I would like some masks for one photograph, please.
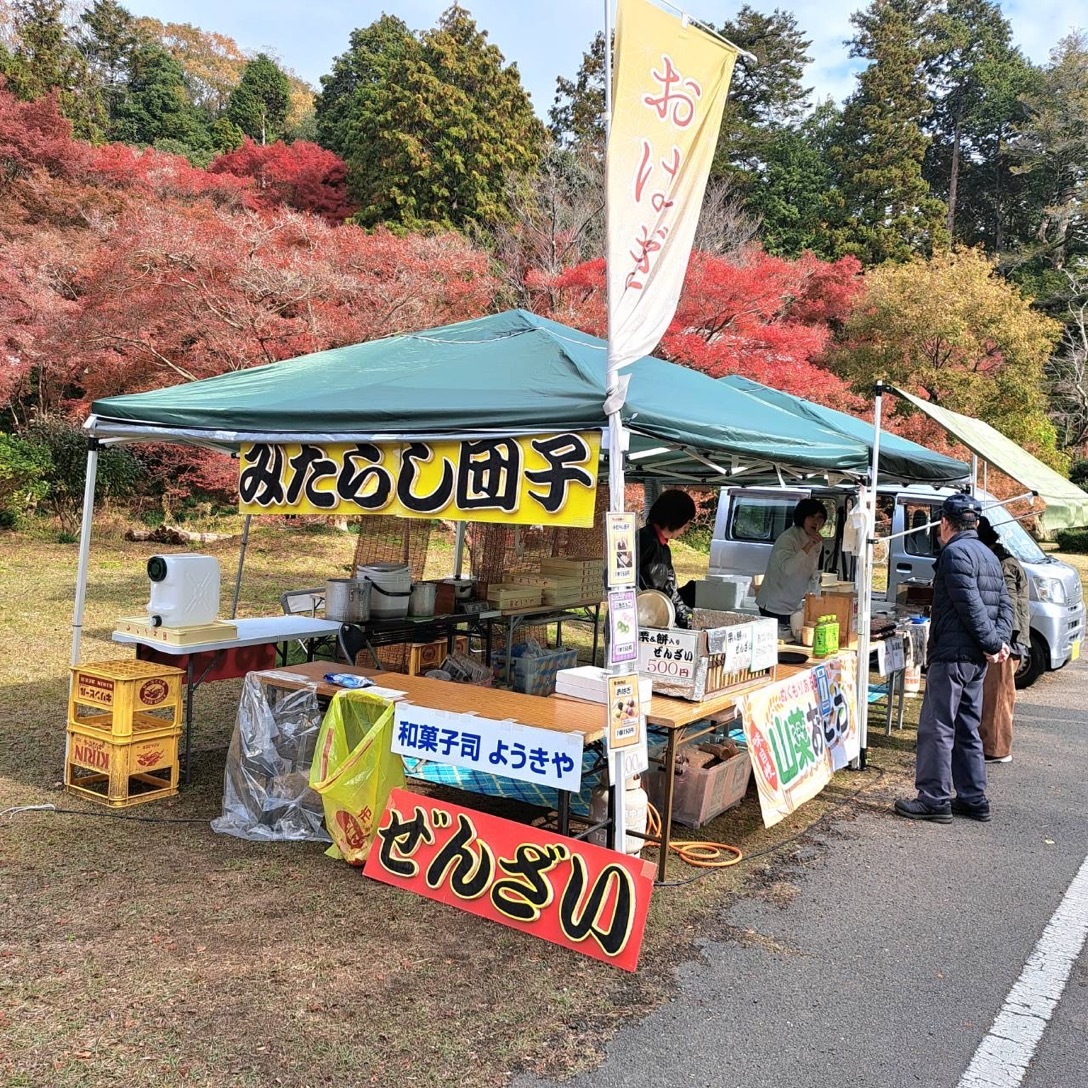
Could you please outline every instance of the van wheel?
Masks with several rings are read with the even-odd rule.
[[[1047,670],[1049,661],[1049,650],[1044,640],[1032,631],[1030,645],[1030,653],[1020,660],[1018,668],[1015,674],[1015,688],[1022,689],[1029,687]]]

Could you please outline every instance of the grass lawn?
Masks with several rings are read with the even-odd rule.
[[[240,681],[207,684],[197,694],[193,782],[175,798],[117,812],[66,794],[61,787],[76,546],[55,544],[30,531],[0,534],[0,601],[6,651],[0,664],[0,808],[54,804],[60,812],[31,811],[0,816],[0,963],[0,1083],[8,1088],[181,1085],[216,1086],[499,1085],[522,1069],[556,1076],[591,1064],[617,1027],[670,997],[676,964],[699,957],[696,937],[759,941],[759,934],[731,930],[720,920],[722,909],[738,896],[759,896],[787,905],[797,873],[827,850],[836,825],[864,805],[883,808],[910,783],[913,728],[886,740],[877,721],[867,771],[840,773],[823,793],[782,824],[764,830],[755,794],[692,836],[736,843],[747,855],[739,867],[717,871],[692,869],[673,858],[667,885],[655,889],[639,971],[633,975],[408,893],[370,882],[348,866],[326,859],[319,844],[255,844],[212,833],[208,822],[219,813],[226,748],[232,733]],[[251,537],[240,615],[279,613],[279,593],[341,574],[351,561],[353,537],[262,526]],[[132,656],[109,639],[114,619],[143,610],[148,592],[144,564],[156,545],[130,542],[103,528],[93,542],[83,661]],[[706,556],[678,544],[675,559],[682,581],[705,572]],[[237,541],[198,546],[219,556],[228,583],[237,563]],[[819,820],[821,846],[805,834]]]

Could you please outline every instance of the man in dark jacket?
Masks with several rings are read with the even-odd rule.
[[[983,749],[978,729],[982,711],[983,681],[988,661],[1001,662],[1009,657],[1013,610],[1000,565],[991,551],[978,538],[976,530],[982,506],[970,495],[954,494],[944,501],[939,533],[941,548],[935,567],[926,688],[918,728],[916,772],[917,798],[895,801],[894,811],[905,818],[950,823],[954,813],[985,822],[991,819]]]

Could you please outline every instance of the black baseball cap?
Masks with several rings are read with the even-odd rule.
[[[982,506],[978,499],[968,494],[962,493],[957,493],[945,498],[941,508],[942,515],[951,519],[961,520],[967,517],[972,517],[977,520],[982,515]]]

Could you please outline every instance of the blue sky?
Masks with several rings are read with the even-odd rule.
[[[165,22],[185,22],[232,37],[245,52],[267,51],[317,88],[321,76],[330,70],[332,59],[346,50],[351,29],[369,25],[385,11],[400,17],[414,30],[429,29],[452,0],[358,0],[351,4],[336,0],[193,0],[131,0],[126,5],[133,14],[150,16]],[[538,114],[545,118],[553,99],[556,76],[573,76],[594,34],[604,26],[606,0],[461,0],[509,63],[515,61]],[[852,88],[852,63],[843,42],[851,35],[850,13],[866,5],[832,0],[748,0],[753,9],[770,12],[776,8],[793,11],[800,29],[813,41],[806,85],[814,87],[814,99],[830,95],[840,101]],[[1034,62],[1043,63],[1058,40],[1077,27],[1088,29],[1088,9],[1083,0],[1006,0],[1001,5],[1011,23],[1015,41]],[[717,0],[687,0],[686,11],[702,21],[717,26],[735,13],[743,1],[723,4]]]

